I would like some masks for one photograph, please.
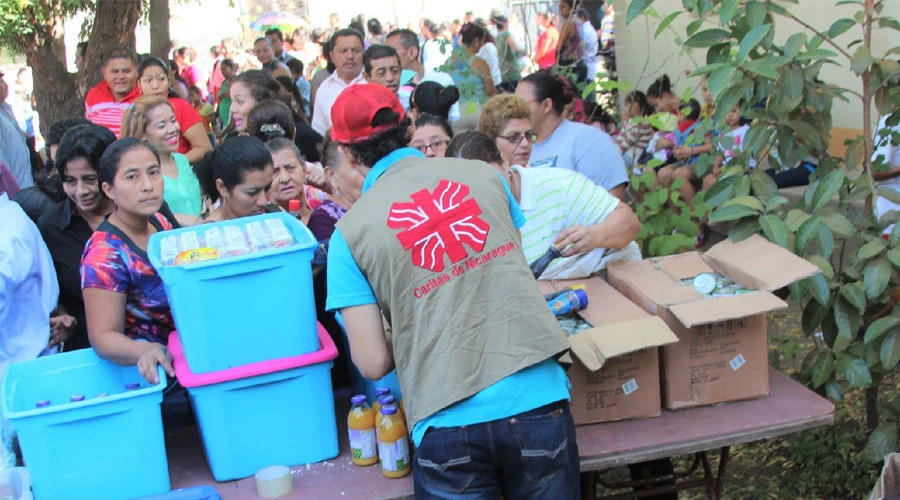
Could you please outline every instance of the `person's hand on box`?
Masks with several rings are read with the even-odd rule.
[[[157,365],[162,366],[167,374],[171,377],[174,377],[173,358],[170,352],[164,345],[152,342],[148,342],[144,347],[142,353],[138,359],[137,366],[142,376],[150,383],[155,385],[159,383]]]

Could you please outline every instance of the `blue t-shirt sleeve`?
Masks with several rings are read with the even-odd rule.
[[[520,229],[526,224],[526,218],[524,214],[515,199],[504,176],[498,173],[501,179],[508,200],[510,213],[511,217],[516,229]]]
[[[335,229],[330,239],[327,262],[327,291],[326,310],[333,311],[348,307],[378,303],[369,283],[358,266],[348,246],[339,229]]]

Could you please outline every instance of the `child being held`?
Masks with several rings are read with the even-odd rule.
[[[728,164],[731,160],[740,154],[745,136],[749,128],[749,120],[742,118],[740,114],[742,103],[739,101],[725,117],[725,123],[729,126],[729,130],[720,141],[718,148],[719,152],[717,156],[711,172],[704,176],[703,183],[703,189],[708,190],[716,181],[720,173],[723,166]],[[749,168],[755,168],[756,164],[755,160],[751,158],[748,163]]]
[[[649,104],[645,95],[639,91],[635,91],[628,94],[625,99],[625,107],[623,115],[624,128],[615,138],[627,168],[633,167],[636,160],[640,158],[649,145],[654,136],[654,129],[646,118],[655,112],[653,107]]]

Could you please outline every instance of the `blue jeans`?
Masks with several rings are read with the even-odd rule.
[[[580,499],[579,459],[574,423],[566,400],[544,406],[512,417],[468,426],[428,429],[415,453],[413,464],[415,499],[496,499],[502,496],[507,500],[528,499]]]

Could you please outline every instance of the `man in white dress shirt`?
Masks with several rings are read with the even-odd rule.
[[[311,127],[323,136],[331,126],[331,108],[338,95],[347,87],[364,80],[362,58],[364,50],[363,35],[354,29],[343,29],[335,32],[331,39],[331,57],[336,69],[321,85],[316,92]]]

